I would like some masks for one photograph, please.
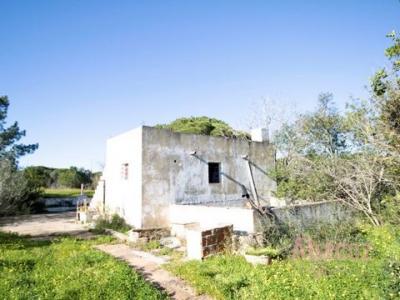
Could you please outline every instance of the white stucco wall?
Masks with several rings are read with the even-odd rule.
[[[268,201],[276,187],[276,183],[267,174],[275,166],[274,147],[267,142],[253,142],[245,140],[190,134],[182,134],[151,127],[143,126],[111,138],[107,141],[106,162],[103,176],[106,183],[106,208],[121,215],[130,224],[138,228],[145,228],[169,226],[171,221],[170,212],[170,204],[206,204],[230,206],[244,203],[247,199],[243,195],[250,192],[250,185],[247,162],[242,156],[247,155],[252,164],[253,174],[260,200]],[[240,219],[245,216],[245,220],[236,221],[237,226],[235,230],[252,231],[253,222],[246,216],[252,211],[244,209],[222,208],[213,207],[209,225],[213,225],[221,223],[232,223],[232,219]],[[221,182],[214,184],[208,182],[208,162],[219,162],[221,167]],[[197,222],[199,218],[210,219],[206,212],[197,217],[194,209],[189,215],[193,220],[188,219],[187,222]],[[122,164],[129,164],[129,175],[127,180],[121,179],[121,172]],[[227,217],[219,216],[215,211],[225,215],[227,209],[231,209]],[[189,154],[193,151],[197,152],[195,156]]]
[[[254,233],[255,227],[254,211],[251,209],[232,207],[217,207],[197,205],[170,205],[169,210],[170,222],[180,224],[195,222],[199,223],[201,228],[213,228],[223,224],[233,224],[233,231],[242,231],[250,233]]]
[[[143,127],[143,224],[147,227],[165,226],[169,225],[168,210],[170,204],[207,204],[231,206],[247,200],[241,196],[247,193],[251,193],[247,161],[242,156],[247,155],[252,164],[253,173],[259,198],[267,203],[271,195],[271,191],[276,190],[276,183],[267,175],[275,166],[274,146],[267,142],[253,142],[245,140],[201,135],[178,133],[150,127]],[[208,174],[208,162],[220,162],[221,183],[209,183]],[[192,151],[196,151],[196,155],[191,155]]]
[[[105,171],[103,175],[106,182],[106,208],[121,215],[130,224],[138,228],[142,228],[142,128],[140,127],[109,139],[107,142],[106,159]],[[128,163],[128,179],[123,179],[121,175],[122,165]]]

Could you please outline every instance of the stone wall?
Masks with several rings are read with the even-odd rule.
[[[288,225],[299,229],[303,229],[318,223],[328,223],[332,224],[349,221],[354,216],[354,211],[341,203],[336,201],[323,201],[325,202],[320,202],[297,205],[291,205],[284,207],[276,208],[272,208],[271,211],[279,223]],[[255,226],[259,231],[262,227],[264,218],[261,219],[259,215],[255,215]]]

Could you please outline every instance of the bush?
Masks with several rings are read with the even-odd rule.
[[[311,241],[317,248],[325,248],[330,245],[334,246],[338,244],[355,245],[365,244],[367,242],[365,235],[357,224],[344,222],[335,224],[327,223],[317,222],[304,228],[295,227],[288,224],[274,224],[265,227],[263,234],[263,246],[271,247],[275,249],[279,249],[279,257],[283,258],[289,256],[299,239],[306,241]]]
[[[400,226],[400,193],[399,193],[395,195],[388,195],[384,198],[382,202],[381,201],[382,208],[381,212],[382,218],[386,223],[396,226]]]
[[[395,261],[400,262],[400,233],[399,228],[393,226],[387,225],[375,227],[368,225],[362,228],[367,240],[371,244],[372,248],[372,255],[377,258],[390,259],[391,261]]]
[[[250,137],[248,133],[236,130],[223,121],[213,118],[203,116],[200,117],[179,118],[175,120],[168,124],[159,124],[155,126],[157,128],[170,129],[171,131],[183,133],[189,133],[206,135],[215,136],[219,136],[235,138],[250,139]]]
[[[115,214],[111,216],[111,219],[105,218],[103,217],[96,220],[95,225],[94,232],[99,233],[104,233],[106,228],[107,229],[111,229],[120,232],[124,233],[133,228],[125,222],[125,220],[118,215],[116,214]]]
[[[0,161],[0,216],[7,215],[23,214],[31,212],[32,208],[36,201],[40,193],[40,188],[31,183],[24,175],[23,172],[19,171],[13,163],[10,160],[4,159]]]

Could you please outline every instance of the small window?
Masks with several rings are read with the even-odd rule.
[[[128,163],[124,163],[123,165],[122,163],[121,170],[121,179],[126,180],[129,178],[129,165]]]
[[[211,162],[213,163],[208,163],[209,179],[209,183],[220,183],[220,163]]]

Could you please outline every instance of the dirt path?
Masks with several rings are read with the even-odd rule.
[[[75,222],[75,212],[66,212],[62,213],[44,214],[26,215],[0,218],[0,229],[1,231],[17,233],[23,235],[29,235],[38,238],[44,237],[43,238],[60,235],[70,235],[84,238],[91,235],[86,227]]]
[[[140,255],[140,252],[134,250],[123,244],[116,244],[112,245],[100,245],[96,247],[98,249],[124,261],[134,268],[137,271],[147,280],[160,289],[165,290],[172,299],[182,300],[187,299],[209,300],[213,298],[204,295],[196,296],[194,289],[189,286],[182,280],[174,276],[170,273],[162,268],[156,258],[146,257],[146,255]]]

